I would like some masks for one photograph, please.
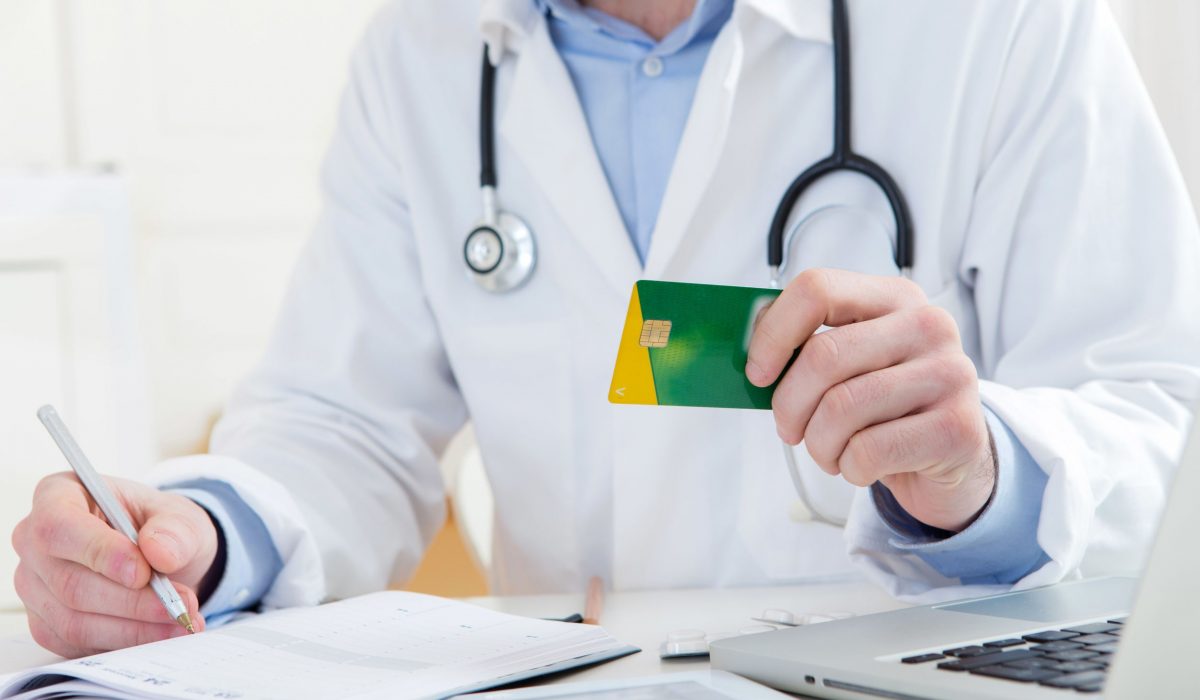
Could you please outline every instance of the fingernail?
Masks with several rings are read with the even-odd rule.
[[[748,361],[746,367],[746,374],[748,379],[753,383],[757,385],[763,385],[766,381],[766,373],[758,364],[752,361]]]
[[[169,531],[156,529],[152,532],[151,536],[160,542],[165,549],[169,551],[175,561],[179,561],[182,557],[181,552],[181,542],[175,534]]]

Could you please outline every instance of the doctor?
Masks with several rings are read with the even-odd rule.
[[[117,482],[142,528],[140,551],[101,524],[71,477],[49,476],[12,539],[22,558],[16,580],[38,642],[72,656],[178,634],[144,586],[149,563],[171,575],[207,616],[256,605],[306,605],[376,589],[410,574],[445,515],[437,455],[469,417],[474,424],[496,501],[493,588],[499,593],[578,590],[597,573],[617,588],[760,585],[851,576],[854,564],[899,596],[963,596],[962,585],[993,589],[1138,569],[1200,384],[1200,239],[1183,184],[1132,62],[1101,0],[848,0],[853,63],[853,147],[888,170],[904,191],[916,234],[911,283],[896,274],[892,212],[875,184],[855,174],[837,173],[807,191],[788,216],[787,288],[754,333],[746,375],[758,385],[774,381],[798,346],[801,356],[782,378],[771,413],[613,406],[604,399],[630,288],[640,278],[763,286],[768,280],[764,242],[775,206],[797,172],[830,153],[833,113],[830,0],[592,0],[494,0],[428,3],[394,2],[376,19],[358,51],[324,174],[325,213],[298,267],[266,358],[238,392],[214,435],[213,454],[168,461],[156,474],[161,488]],[[495,70],[496,201],[535,231],[538,261],[522,286],[501,294],[484,289],[464,268],[464,238],[479,217],[480,51],[485,41]],[[850,521],[844,530],[798,516],[779,438],[796,447],[802,477],[818,510]]]

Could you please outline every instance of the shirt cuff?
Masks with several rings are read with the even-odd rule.
[[[232,487],[224,482],[210,479],[199,479],[169,485],[163,489],[190,498],[206,510],[225,534],[226,546],[226,560],[223,574],[212,594],[199,610],[209,625],[218,624],[227,620],[235,613],[256,606],[282,569],[283,563],[266,527],[258,514],[243,501]]]
[[[906,512],[887,488],[877,481],[871,488],[874,505],[884,524],[893,533],[888,543],[897,550],[916,555],[945,577],[960,579],[963,584],[1012,584],[1050,560],[1037,542],[1037,531],[1044,491],[1048,477],[1004,422],[985,406],[985,417],[995,450],[996,466],[996,484],[991,498],[981,514],[963,531],[954,533],[925,525]]]

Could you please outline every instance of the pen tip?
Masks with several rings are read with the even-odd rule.
[[[177,622],[186,629],[189,634],[195,634],[195,629],[190,617],[187,613],[183,613],[176,618]]]
[[[190,634],[195,634],[195,630],[193,625],[189,623],[186,627],[187,632]]]

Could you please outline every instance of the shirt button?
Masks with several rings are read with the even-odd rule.
[[[663,61],[658,56],[650,56],[642,62],[642,71],[645,76],[652,78],[656,77],[662,74],[664,67]]]

